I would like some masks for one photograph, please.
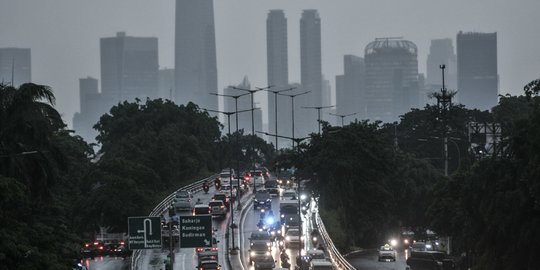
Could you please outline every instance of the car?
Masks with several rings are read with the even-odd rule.
[[[310,257],[312,261],[313,260],[326,260],[326,255],[323,250],[317,249],[311,249],[306,252],[306,255]]]
[[[276,180],[269,180],[265,182],[264,187],[272,196],[279,196],[279,193],[278,184]]]
[[[227,214],[227,210],[225,207],[225,205],[222,200],[211,200],[208,205],[209,205],[212,217],[219,217],[224,218]]]
[[[284,223],[285,232],[286,232],[291,229],[299,229],[300,227],[300,219],[298,215],[285,215],[284,221],[283,225]]]
[[[265,181],[263,174],[261,170],[253,170],[255,171],[251,171],[251,176],[253,184],[258,187],[264,185]]]
[[[396,252],[391,245],[387,244],[383,245],[385,246],[381,246],[378,252],[378,261],[385,261],[389,260],[392,261],[396,261]]]
[[[256,258],[254,261],[254,269],[257,270],[270,270],[274,269],[275,265],[275,262],[273,257],[271,256],[273,255],[264,255],[266,256],[261,256]]]
[[[198,267],[195,267],[199,270],[219,270],[221,269],[221,265],[219,265],[218,261],[214,260],[204,260],[199,263]]]
[[[193,208],[192,195],[190,192],[184,190],[180,190],[176,192],[175,197],[173,200],[173,206],[175,211],[188,211]]]
[[[214,195],[212,199],[215,200],[220,200],[224,202],[225,207],[229,208],[230,206],[230,201],[229,197],[226,193],[221,192],[214,194]]]
[[[218,261],[218,248],[216,247],[211,247],[207,248],[196,248],[197,260],[199,265],[204,261]]]
[[[192,215],[194,216],[199,215],[210,215],[211,211],[211,210],[208,204],[204,204],[200,203],[202,204],[196,204],[193,209],[192,211]]]
[[[270,194],[264,189],[259,189],[255,195],[254,202],[253,200],[253,205],[255,210],[262,209],[271,209],[272,201]]]
[[[427,251],[426,243],[425,242],[417,241],[419,242],[414,242],[411,246],[410,244],[410,249],[409,247],[411,253],[414,252],[420,252]]]
[[[332,263],[326,260],[316,259],[315,259],[310,262],[310,270],[332,270],[334,269]]]
[[[255,243],[263,243],[270,247],[271,243],[271,237],[269,233],[265,231],[255,231],[253,232],[252,232],[250,238],[249,236],[250,244],[251,245],[253,245]]]
[[[282,192],[281,197],[281,199],[284,200],[296,200],[297,198],[297,194],[295,190],[293,189],[286,189]]]
[[[417,252],[412,252],[406,262],[408,269],[413,270],[440,270],[455,269],[456,266],[453,260],[447,257],[447,256],[444,252],[436,251],[415,251]]]
[[[289,246],[295,246],[300,247],[301,239],[300,230],[296,228],[290,228],[285,234],[285,248],[289,248]]]
[[[266,243],[262,242],[255,242],[250,244],[249,255],[249,263],[251,264],[258,258],[271,255],[271,250],[272,250],[271,246]]]
[[[232,170],[232,176],[230,173],[228,169],[221,171],[219,178],[221,182],[222,186],[223,185],[227,184],[230,185],[230,180],[235,178],[234,170]]]

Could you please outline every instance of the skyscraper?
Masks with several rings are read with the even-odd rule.
[[[489,110],[498,103],[498,84],[497,53],[497,33],[467,33],[459,32],[457,35],[457,62],[458,84],[458,97],[460,102],[470,108],[477,108],[483,110]]]
[[[100,42],[101,58],[101,87],[104,98],[106,111],[115,103],[127,100],[131,102],[138,98],[144,101],[147,97],[156,98],[158,93],[158,42],[157,38],[149,37],[136,37],[126,36],[125,32],[118,32],[116,37],[102,38]]]
[[[358,113],[361,118],[365,116],[364,87],[365,66],[363,58],[353,55],[344,55],[344,75],[338,79],[336,76],[336,114],[345,115],[354,113]],[[347,122],[353,121],[353,117],[347,119]],[[341,122],[341,118],[339,118],[339,123]]]
[[[77,134],[84,138],[88,142],[94,142],[98,132],[93,129],[93,127],[98,121],[100,116],[105,112],[101,106],[102,100],[101,96],[98,91],[98,80],[94,78],[88,77],[79,79],[80,109],[80,111],[73,116],[73,127]]]
[[[288,79],[288,57],[287,34],[287,20],[283,10],[270,10],[266,23],[267,35],[267,63],[268,85],[273,86],[272,90],[282,90],[290,87]],[[274,134],[278,133],[282,135],[285,130],[289,130],[291,126],[289,117],[291,109],[288,103],[287,97],[277,95],[277,118],[278,116],[277,126],[278,132],[276,132],[276,121],[275,102],[276,98],[275,93],[267,92],[268,116],[268,129],[269,133]],[[274,138],[270,138],[270,142],[275,142]],[[280,142],[278,147],[285,144]],[[285,141],[283,139],[278,139],[278,141]]]
[[[447,38],[445,39],[437,39],[431,40],[430,52],[427,58],[426,73],[426,83],[430,85],[431,91],[438,91],[442,85],[442,75],[440,65],[446,65],[445,82],[445,88],[453,90],[457,90],[457,63],[456,56],[452,42],[453,39]]]
[[[217,77],[216,54],[213,0],[176,0],[176,7],[175,40],[175,83],[176,93],[175,97],[178,104],[185,104],[191,101],[204,108],[218,108],[218,99],[208,93],[217,93]]]
[[[372,120],[380,120],[384,122],[392,122],[397,120],[400,115],[408,111],[413,107],[417,107],[419,98],[418,79],[418,71],[417,48],[415,44],[410,41],[400,39],[388,38],[379,38],[368,44],[365,49],[365,86],[366,92],[365,99],[367,119]]]
[[[26,48],[0,48],[0,83],[7,85],[12,85],[18,87],[22,84],[29,82],[31,82],[31,53],[30,49]]]
[[[283,10],[270,10],[266,23],[267,35],[267,62],[268,84],[275,87],[273,88],[281,88],[288,85],[288,57],[287,34],[287,20],[284,14]]]
[[[321,32],[321,20],[317,10],[304,10],[300,22],[301,78],[302,89],[312,92],[307,97],[299,102],[301,106],[325,106],[330,104],[322,104],[322,87]],[[306,120],[299,123],[299,130],[300,136],[305,136],[309,133],[317,130],[317,111],[304,109],[299,112],[299,117]]]

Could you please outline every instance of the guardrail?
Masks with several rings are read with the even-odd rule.
[[[339,268],[337,269],[356,270],[356,268],[349,263],[341,254],[338,250],[333,243],[326,230],[323,222],[319,215],[318,210],[316,213],[315,224],[324,243],[327,251],[333,264]]]
[[[202,186],[205,180],[210,183],[219,175],[214,173],[214,175],[198,181],[191,184],[183,187],[172,193],[168,196],[162,201],[150,212],[149,216],[159,216],[167,210],[171,204],[177,192],[183,190],[191,192],[196,192],[202,190]],[[130,269],[134,270],[138,269],[141,260],[142,250],[135,250],[132,255]]]

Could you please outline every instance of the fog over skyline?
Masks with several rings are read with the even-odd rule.
[[[322,67],[325,78],[330,80],[335,92],[335,75],[343,73],[343,54],[352,54],[363,57],[365,46],[378,37],[402,37],[415,43],[418,47],[419,72],[424,73],[431,39],[452,38],[455,47],[456,34],[460,31],[498,32],[498,67],[500,79],[500,94],[521,94],[523,85],[540,76],[540,25],[536,15],[540,8],[540,0],[477,0],[473,1],[461,0],[448,1],[424,0],[214,0],[218,74],[218,91],[228,85],[238,85],[246,74],[253,86],[265,86],[267,81],[266,74],[266,20],[269,9],[284,9],[288,23],[289,65],[289,81],[300,82],[300,50],[299,21],[303,9],[317,9],[321,17],[322,31]],[[175,0],[146,1],[142,0],[96,0],[88,1],[66,0],[0,0],[0,47],[30,48],[32,57],[32,82],[51,86],[57,98],[57,107],[66,122],[71,126],[73,114],[79,110],[79,78],[91,76],[100,80],[99,38],[111,37],[121,30],[130,36],[158,38],[160,68],[174,68],[174,28]]]

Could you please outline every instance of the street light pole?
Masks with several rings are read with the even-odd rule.
[[[356,113],[346,114],[337,114],[329,113],[329,115],[331,115],[341,117],[341,125],[343,128],[344,124],[344,118],[350,116],[352,116],[358,114],[358,112],[354,112]]]
[[[280,90],[271,90],[267,89],[266,91],[270,92],[274,94],[275,104],[274,103],[275,115],[275,133],[278,134],[278,116],[277,111],[278,113],[277,99],[277,95],[282,92],[289,91],[290,91],[296,88],[297,87],[293,87],[291,88]],[[278,150],[278,137],[275,137],[275,145],[276,153]]]
[[[307,107],[303,107],[301,108],[308,109],[316,109],[318,113],[318,132],[320,135],[321,131],[321,109],[327,108],[331,108],[336,106],[335,105],[332,105],[328,106],[319,106]]]
[[[227,116],[228,126],[228,136],[230,139],[231,132],[230,121],[230,117],[231,115],[249,111],[249,110],[230,112],[219,111],[217,110],[206,109],[204,110],[217,113],[221,113]],[[230,208],[231,220],[232,242],[232,250],[236,250],[237,248],[235,244],[235,239],[233,223],[234,225],[234,215],[233,206],[232,204],[228,207]],[[231,200],[233,196],[232,181],[232,170],[230,164],[230,158],[228,162],[229,172],[229,178],[230,178],[229,182],[231,185],[230,194]],[[240,199],[237,192],[236,198],[237,200],[241,200]],[[238,186],[237,190],[241,187],[239,186]]]
[[[252,121],[252,136],[255,136],[254,121],[254,93],[261,91],[266,90],[272,87],[273,86],[268,86],[263,88],[255,87],[258,89],[246,89],[238,87],[232,87],[233,89],[246,92],[250,94],[251,95],[251,99]],[[251,145],[251,153],[250,157],[251,165],[250,163],[251,169],[253,169],[254,165],[253,154],[254,156],[254,146],[252,142]],[[253,192],[256,192],[256,186],[254,182],[253,188]]]
[[[294,98],[302,95],[307,94],[312,91],[306,91],[301,93],[295,94],[282,94],[278,93],[278,95],[287,96],[291,98],[292,117],[292,138],[296,137],[295,136],[295,123],[294,104]],[[295,148],[295,142],[293,139],[292,144],[293,151]]]
[[[248,95],[249,93],[242,94],[238,95],[230,95],[214,93],[211,93],[212,95],[225,97],[232,98],[235,100],[235,118],[236,134],[235,132],[236,146],[237,149],[236,154],[236,166],[237,172],[236,170],[237,184],[238,187],[237,192],[237,197],[239,197],[238,191],[240,188],[240,181],[239,176],[240,172],[239,163],[239,148],[240,148],[239,144],[238,123],[238,100],[240,97]],[[242,207],[241,200],[237,200],[237,207],[239,211]]]
[[[437,99],[437,105],[440,111],[443,124],[443,147],[444,169],[444,175],[448,177],[448,118],[448,114],[447,116],[449,110],[452,105],[452,94],[449,94],[445,86],[445,79],[444,75],[446,66],[444,64],[439,66],[441,70],[442,74],[442,83],[441,94],[436,94],[435,96]]]

